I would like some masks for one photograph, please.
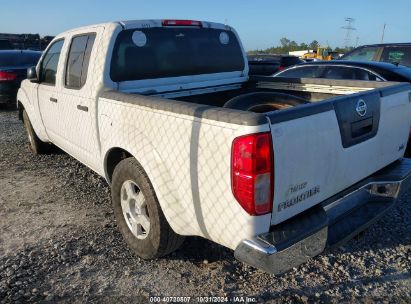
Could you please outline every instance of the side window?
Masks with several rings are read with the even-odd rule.
[[[324,74],[324,78],[329,79],[353,79],[354,75],[354,73],[353,69],[348,68],[344,67],[328,67],[325,73]]]
[[[355,71],[355,79],[357,80],[374,81],[381,81],[382,79],[375,74],[368,71],[360,68],[356,68]]]
[[[385,47],[382,54],[381,59],[381,61],[389,62],[394,63],[398,63],[404,65],[411,66],[411,47]]]
[[[85,35],[77,36],[73,38],[70,46],[66,68],[65,81],[65,85],[67,88],[80,89],[86,82],[90,56],[96,35],[94,34],[87,34]]]
[[[352,60],[369,61],[373,61],[378,50],[378,47],[363,47],[353,50],[353,51],[342,58],[344,60]]]
[[[361,68],[349,67],[342,67],[334,66],[328,68],[324,75],[324,78],[331,79],[354,80],[373,81],[382,80],[376,76],[376,75]]]
[[[41,64],[40,75],[40,79],[41,83],[55,85],[56,80],[56,76],[58,64],[59,59],[62,47],[64,43],[64,40],[60,40],[53,43],[44,56]]]
[[[300,66],[302,67],[297,67],[288,69],[281,72],[275,75],[275,76],[279,77],[298,78],[316,78],[320,77],[322,71],[322,67],[316,66]]]
[[[344,67],[332,66],[334,67],[329,67],[326,72],[324,77],[328,79],[332,79],[353,80],[364,80],[366,81],[371,80],[375,80],[375,76],[374,75],[374,79],[370,79],[371,74],[367,71],[359,68],[349,67]]]

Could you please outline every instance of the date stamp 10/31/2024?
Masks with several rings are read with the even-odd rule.
[[[257,303],[257,297],[239,296],[233,296],[229,297],[225,296],[197,296],[193,297],[189,296],[150,296],[148,300],[151,303]]]

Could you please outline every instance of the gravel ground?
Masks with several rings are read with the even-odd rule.
[[[148,303],[148,296],[252,296],[258,303],[263,302],[275,303],[280,302],[298,303],[317,302],[374,302],[411,303],[411,194],[406,196],[398,205],[377,223],[342,247],[326,251],[321,255],[284,275],[275,277],[238,262],[234,259],[232,251],[204,239],[189,237],[178,251],[167,257],[153,261],[140,260],[130,252],[117,229],[110,202],[110,191],[104,180],[66,154],[58,151],[50,155],[36,157],[31,154],[28,148],[23,127],[15,111],[0,111],[0,303],[16,302],[121,302]]]

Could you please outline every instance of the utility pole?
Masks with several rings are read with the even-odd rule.
[[[356,40],[355,48],[356,47],[357,47],[359,43],[359,38],[357,35]]]
[[[384,23],[382,33],[381,43],[383,43],[384,39],[385,31],[386,27],[386,23]]]
[[[347,48],[351,46],[351,32],[357,30],[352,25],[355,20],[354,18],[349,17],[345,18],[345,20],[347,23],[347,25],[340,28],[346,30],[346,34],[344,42],[345,43],[345,47]]]

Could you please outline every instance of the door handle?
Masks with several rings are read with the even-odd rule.
[[[83,111],[88,112],[88,107],[87,106],[77,105],[77,109]]]
[[[58,100],[56,98],[50,97],[49,101],[50,100],[52,102],[57,103]]]

